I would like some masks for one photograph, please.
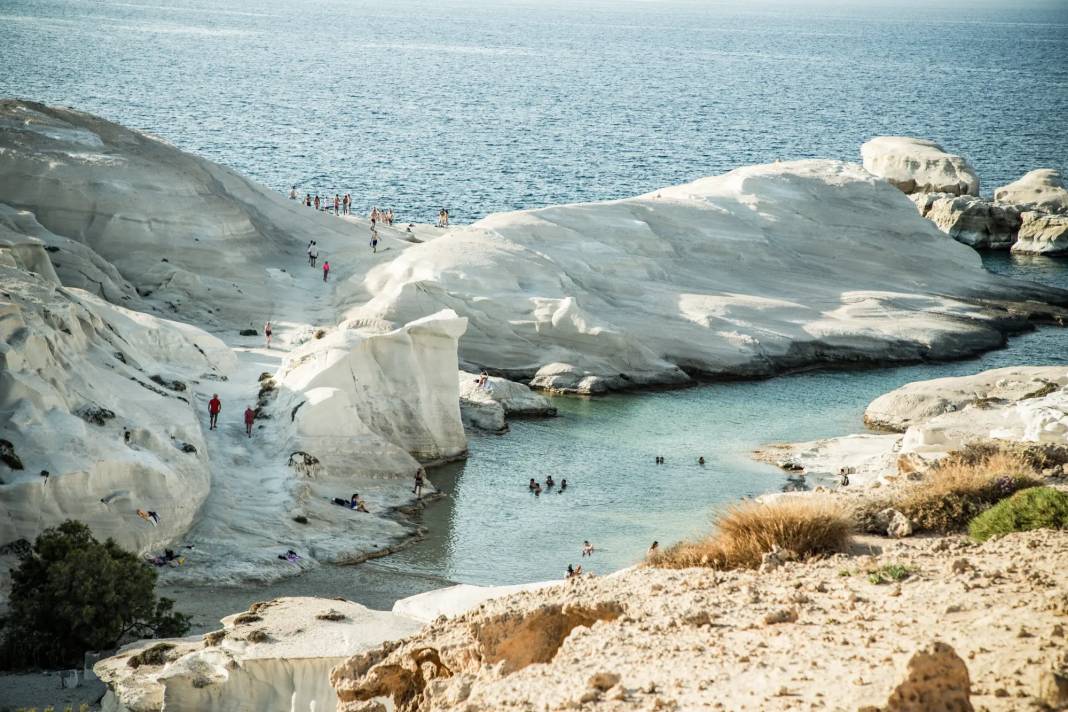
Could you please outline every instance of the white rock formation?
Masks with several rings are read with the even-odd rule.
[[[969,405],[995,406],[1029,399],[1036,393],[1068,385],[1068,368],[1061,366],[1015,366],[984,371],[970,376],[952,377],[913,382],[878,397],[867,406],[864,416],[865,422],[874,427],[902,433],[911,426],[923,423],[943,414],[959,412]]]
[[[761,460],[797,462],[815,477],[832,478],[842,466],[849,468],[850,485],[864,485],[898,479],[971,443],[988,440],[1068,445],[1068,366],[1012,367],[990,370],[970,376],[936,379],[911,383],[875,399],[865,411],[865,422],[874,427],[895,432],[888,435],[854,435],[766,448],[755,454]]]
[[[1021,224],[1020,212],[1015,206],[995,203],[971,195],[959,196],[935,193],[917,193],[910,196],[923,216],[935,223],[938,228],[956,240],[977,249],[1008,249],[1016,242]]]
[[[526,591],[534,591],[563,584],[562,581],[547,581],[501,586],[480,586],[468,584],[460,584],[415,595],[396,601],[392,608],[392,613],[428,623],[434,621],[440,616],[453,617],[474,609],[487,601]]]
[[[283,363],[277,377],[279,392],[278,410],[294,424],[297,448],[317,454],[323,463],[351,468],[356,453],[374,452],[374,462],[366,465],[384,471],[414,472],[418,461],[430,462],[454,459],[466,453],[466,440],[460,418],[457,373],[457,343],[466,328],[466,321],[448,309],[386,333],[370,335],[345,328],[332,331],[320,339],[314,339],[293,350]]]
[[[1035,254],[1051,256],[1068,254],[1068,214],[1050,215],[1029,212],[1023,214],[1023,223],[1018,233],[1018,240],[1011,246],[1012,253],[1025,254]]]
[[[827,161],[802,161],[744,168],[636,198],[493,215],[425,244],[417,245],[345,286],[341,298],[353,323],[400,324],[448,306],[469,319],[470,326],[461,343],[461,360],[545,388],[586,392],[689,380],[688,374],[758,376],[814,362],[903,360],[973,353],[1002,343],[1000,322],[973,300],[987,298],[1018,301],[1037,294],[986,273],[974,252],[947,239],[917,213],[905,196],[857,166]]]
[[[70,518],[82,520],[100,537],[112,537],[124,546],[140,551],[171,540],[189,526],[208,493],[210,479],[204,443],[187,384],[196,379],[224,377],[233,366],[233,356],[220,341],[197,328],[111,305],[81,290],[61,287],[42,244],[33,237],[8,234],[0,239],[0,429],[15,457],[0,466],[0,542],[35,537],[41,530]],[[159,514],[158,526],[138,516],[138,509]]]
[[[308,239],[319,238],[324,258],[335,241],[353,242],[364,235],[357,225],[295,206],[294,201],[254,183],[231,170],[183,152],[161,140],[76,111],[24,101],[0,100],[0,202],[33,215],[20,218],[50,236],[45,242],[61,249],[56,258],[76,280],[63,280],[68,286],[81,286],[114,302],[130,285],[184,319],[204,324],[236,325],[261,324],[279,295],[265,271],[283,255],[300,257]],[[77,262],[95,267],[79,278]],[[107,281],[93,271],[106,273]]]
[[[993,198],[999,202],[1013,204],[1042,212],[1055,213],[1068,213],[1068,190],[1060,173],[1052,169],[1037,169],[1029,172],[1014,182],[996,189]]]
[[[285,710],[291,712],[328,712],[335,709],[338,700],[329,682],[329,671],[352,653],[416,633],[423,625],[418,621],[386,612],[372,610],[348,601],[302,597],[277,599],[252,606],[251,611],[223,618],[224,630],[197,638],[141,641],[96,664],[95,672],[110,688],[103,702],[103,712],[216,712],[235,710]],[[170,647],[160,652],[165,663],[131,666],[131,658],[161,644]]]
[[[478,386],[479,374],[463,371],[458,373],[461,415],[466,426],[494,432],[502,432],[508,429],[507,419],[511,417],[526,417],[555,416],[556,409],[548,398],[533,391],[526,385],[498,377],[488,377],[486,385],[482,387]]]
[[[948,153],[938,144],[929,140],[907,137],[882,136],[871,139],[861,146],[861,153],[864,168],[872,174],[885,179],[905,193],[948,193],[954,195],[978,195],[980,182],[975,170],[965,158]]]

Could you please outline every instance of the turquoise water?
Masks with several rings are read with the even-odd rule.
[[[748,164],[803,157],[858,159],[860,144],[875,134],[904,134],[933,138],[974,160],[987,192],[1035,167],[1068,168],[1068,142],[1063,140],[1068,106],[1068,4],[1062,0],[958,3],[947,0],[790,0],[723,3],[688,0],[331,0],[227,0],[1,0],[0,10],[0,96],[13,95],[78,107],[161,136],[185,149],[227,164],[277,189],[353,193],[356,206],[393,205],[400,220],[431,221],[443,204],[462,222],[494,211],[633,195]]]
[[[667,543],[706,531],[716,507],[738,499],[781,489],[788,485],[782,470],[753,461],[748,454],[757,447],[773,442],[801,441],[863,431],[862,414],[868,401],[909,381],[972,373],[1008,365],[1068,364],[1068,329],[1045,328],[1010,340],[1008,347],[971,360],[880,369],[808,372],[761,381],[718,383],[684,390],[618,395],[594,399],[555,398],[559,418],[513,422],[508,435],[473,435],[470,459],[433,475],[434,482],[450,492],[450,498],[427,509],[422,520],[430,529],[428,540],[380,563],[384,567],[468,582],[499,583],[550,578],[561,575],[568,563],[584,563],[586,570],[608,572],[638,561],[653,540]],[[1068,288],[1068,262],[1043,258],[1020,260],[1002,254],[984,258],[992,271],[1015,275],[1030,275],[1045,283]],[[525,485],[531,476],[543,482],[546,475],[569,480],[566,493],[549,492],[535,499]],[[592,560],[581,561],[578,554],[586,538],[599,549]],[[666,457],[666,465],[654,465],[657,454]]]

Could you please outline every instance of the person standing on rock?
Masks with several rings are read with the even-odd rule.
[[[296,200],[298,197],[296,189],[296,186],[292,186],[289,196],[289,199],[294,200]]]
[[[417,495],[417,498],[421,498],[421,495],[425,480],[425,471],[421,466],[414,475],[414,486],[412,492]]]
[[[308,251],[309,258],[309,262],[310,266],[315,267],[318,255],[318,249],[316,241],[312,241]]]
[[[266,343],[266,348],[269,350],[271,347],[272,332],[271,321],[266,321],[264,328],[264,332]]]
[[[372,253],[377,254],[378,234],[376,230],[373,226],[371,229],[371,238],[370,245],[372,248]]]
[[[318,195],[316,195],[314,199],[314,207],[316,211],[320,210],[321,203],[320,199]]]
[[[329,262],[328,260],[323,262],[323,280],[324,282],[328,281],[328,277],[330,268]]]
[[[340,196],[336,193],[333,201],[334,207],[335,216],[338,216],[340,213]]]
[[[212,430],[216,429],[217,421],[218,416],[221,410],[221,402],[217,393],[215,393],[209,403],[209,429]]]
[[[244,424],[245,422],[247,436],[251,439],[253,425],[255,418],[255,411],[249,405],[244,412]]]

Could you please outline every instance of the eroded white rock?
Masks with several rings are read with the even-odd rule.
[[[1010,184],[997,188],[994,193],[994,199],[999,202],[1013,204],[1042,212],[1057,213],[1068,212],[1068,190],[1059,171],[1051,169],[1035,169]]]
[[[871,139],[860,147],[864,168],[874,175],[885,179],[906,193],[947,193],[953,195],[978,195],[980,182],[975,170],[966,158],[948,153],[938,144],[930,140],[908,137],[882,136]]]

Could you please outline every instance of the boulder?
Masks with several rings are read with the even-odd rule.
[[[905,193],[947,193],[953,195],[979,195],[979,178],[970,163],[963,157],[947,153],[939,144],[929,140],[907,137],[882,136],[871,139],[860,148],[864,168],[872,174],[885,179]]]
[[[1023,222],[1018,234],[1018,238],[1011,248],[1013,253],[1023,254],[1060,255],[1068,254],[1068,214],[1060,215],[1048,215],[1031,212],[1023,213]]]
[[[532,390],[524,384],[497,377],[489,377],[485,386],[478,386],[479,374],[460,370],[458,375],[461,413],[465,426],[496,432],[507,430],[506,418],[511,417],[531,417],[552,416],[556,415],[556,409],[548,398]]]
[[[1049,670],[1044,670],[1039,674],[1038,691],[1037,698],[1051,710],[1063,710],[1068,709],[1068,671]]]
[[[896,510],[892,510],[887,528],[887,535],[893,538],[903,538],[911,536],[913,532],[913,527],[911,521],[902,513]]]
[[[921,194],[911,196],[924,217],[932,221],[943,232],[958,241],[978,249],[1009,249],[1016,240],[1021,224],[1020,212],[1013,206],[997,204],[971,195],[957,196],[942,194]]]
[[[1035,169],[1010,184],[997,188],[994,194],[994,199],[999,202],[1015,204],[1019,207],[1050,213],[1068,213],[1068,189],[1060,173],[1052,169]]]
[[[915,652],[908,662],[905,679],[893,690],[881,712],[970,712],[974,709],[970,700],[971,693],[969,672],[964,662],[949,645],[939,641],[935,641]]]

